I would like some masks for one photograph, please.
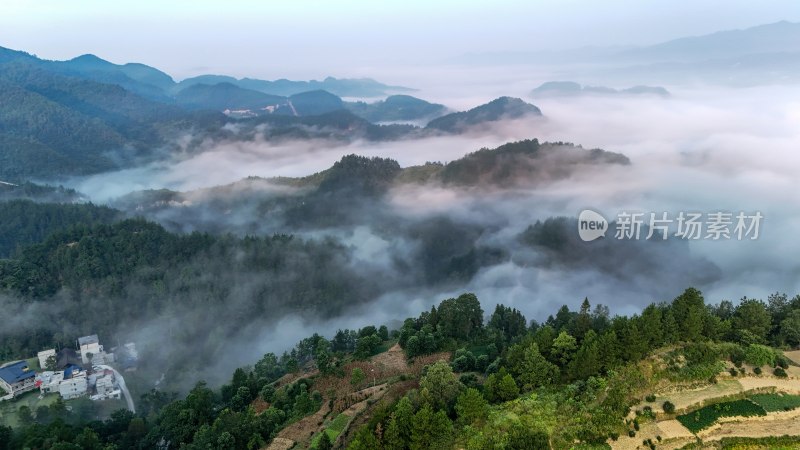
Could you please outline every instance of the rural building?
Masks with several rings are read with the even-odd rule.
[[[35,377],[35,372],[30,370],[26,361],[17,361],[19,362],[8,363],[0,368],[0,386],[10,397],[15,397],[23,393],[35,389],[34,381]]]
[[[42,370],[47,370],[47,360],[51,357],[56,358],[56,353],[55,349],[49,349],[37,353],[39,365]]]
[[[78,338],[78,345],[81,357],[81,360],[84,365],[90,364],[92,359],[89,355],[94,356],[103,353],[103,346],[99,342],[97,334]]]
[[[42,372],[36,376],[35,386],[38,386],[42,394],[54,393],[58,393],[65,399],[71,399],[86,395],[88,388],[87,377],[87,373],[78,366],[70,365],[65,370],[53,372],[47,371]]]

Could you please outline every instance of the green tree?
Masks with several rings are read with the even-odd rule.
[[[600,357],[600,350],[597,335],[594,330],[589,330],[586,334],[580,348],[576,354],[575,358],[570,365],[569,372],[572,379],[585,379],[590,376],[598,374],[602,370],[602,365]]]
[[[495,374],[491,374],[487,379],[484,385],[484,389],[487,399],[493,403],[509,401],[518,397],[520,392],[518,387],[513,377],[502,369],[501,371]]]
[[[410,450],[430,450],[439,449],[443,450],[449,448],[452,437],[452,423],[444,411],[439,411],[434,413],[430,405],[426,404],[415,414],[412,423],[412,430],[410,446]]]
[[[762,344],[767,342],[767,336],[771,328],[772,318],[765,304],[759,300],[744,298],[737,307],[731,321],[733,333],[739,333],[739,336],[753,336],[750,339],[746,338],[739,340],[745,344],[755,343]]]
[[[573,358],[577,347],[577,339],[565,331],[561,331],[553,342],[552,351],[552,356],[562,367],[566,367]]]
[[[471,424],[486,417],[488,410],[488,403],[481,393],[477,389],[469,388],[460,395],[456,402],[455,408],[459,422],[465,425]]]
[[[357,367],[352,369],[350,383],[353,388],[356,388],[361,385],[364,381],[366,377],[364,371],[360,368]]]
[[[793,347],[800,346],[800,310],[794,310],[787,314],[785,319],[780,322],[780,335],[782,340],[787,344]]]
[[[463,390],[463,386],[453,372],[451,366],[444,361],[439,361],[428,367],[427,371],[420,381],[420,388],[424,398],[434,409],[439,410],[451,411],[454,403],[459,394]]]
[[[537,344],[533,343],[526,346],[522,358],[517,365],[512,366],[512,372],[524,391],[528,391],[540,386],[547,386],[557,381],[559,375],[559,371],[558,367],[549,361],[540,353]]]
[[[672,302],[671,309],[674,316],[675,323],[680,325],[677,328],[677,338],[687,342],[694,342],[702,339],[703,322],[706,311],[704,300],[700,291],[694,288],[688,288]]]

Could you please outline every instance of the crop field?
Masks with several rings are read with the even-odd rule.
[[[766,409],[761,406],[748,399],[719,403],[707,406],[687,414],[678,416],[677,420],[693,433],[697,433],[702,430],[711,426],[721,417],[741,417],[764,416],[767,414]]]
[[[343,432],[348,423],[350,419],[349,415],[343,414],[339,414],[336,418],[327,425],[323,432],[327,433],[331,441],[334,442],[339,435]],[[310,448],[315,449],[321,437],[321,433],[318,433],[312,440]]]
[[[800,396],[781,393],[777,393],[775,394],[755,394],[748,397],[752,401],[764,408],[765,411],[770,412],[788,411],[800,407]]]

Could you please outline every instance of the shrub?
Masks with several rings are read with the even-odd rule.
[[[633,430],[629,430],[628,433],[629,437],[634,437],[636,436],[636,432]]]
[[[774,365],[776,356],[775,351],[771,348],[763,345],[755,344],[750,344],[745,351],[745,357],[746,361],[754,366]]]
[[[647,402],[655,402],[656,398],[655,394],[650,393],[652,394],[647,395],[645,399],[646,399]]]
[[[732,375],[730,376],[736,377],[738,375],[738,371],[734,368],[730,368],[729,371],[729,373]]]
[[[673,403],[669,401],[665,401],[663,404],[663,409],[665,413],[669,414],[673,414],[675,411],[675,407]]]
[[[774,369],[773,374],[778,377],[782,378],[786,378],[788,376],[786,371],[782,368],[780,367],[778,367]]]
[[[784,369],[788,369],[789,365],[788,357],[787,359],[784,355],[779,355],[776,359],[776,365],[781,368]]]
[[[756,375],[761,375],[762,373],[762,371],[761,367],[755,367],[753,370]]]

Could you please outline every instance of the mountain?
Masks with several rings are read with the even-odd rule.
[[[268,107],[275,107],[279,105],[285,105],[288,100],[284,97],[271,95],[260,92],[242,88],[227,82],[223,82],[214,85],[202,84],[195,84],[179,91],[176,96],[176,103],[180,106],[190,109],[208,109],[217,111],[232,110],[262,110]]]
[[[219,75],[202,75],[182,80],[172,91],[176,92],[196,84],[207,84],[230,83],[240,87],[273,95],[288,96],[304,92],[316,90],[324,90],[339,96],[354,97],[379,97],[395,92],[407,92],[413,89],[400,86],[392,86],[384,84],[369,78],[353,79],[340,79],[328,77],[321,81],[314,80],[308,81],[297,81],[282,79],[272,81],[250,78],[237,79],[229,76]]]
[[[532,90],[530,95],[535,98],[558,97],[563,97],[587,95],[650,95],[664,97],[669,97],[669,93],[665,88],[658,86],[647,86],[641,85],[623,89],[617,89],[601,86],[591,86],[587,85],[583,86],[578,83],[570,81],[549,81]]]
[[[291,111],[292,115],[305,116],[321,115],[335,111],[344,109],[344,104],[341,98],[331,93],[324,90],[314,90],[291,95],[288,100],[288,104]]]
[[[450,133],[455,133],[464,131],[472,127],[490,122],[494,122],[502,120],[515,119],[530,116],[541,116],[541,110],[536,106],[529,104],[518,98],[506,97],[501,97],[486,104],[474,108],[464,112],[451,113],[433,120],[426,125],[426,129],[442,131]]]
[[[668,61],[682,62],[732,58],[754,54],[785,53],[795,53],[800,52],[800,23],[783,21],[775,23],[762,25],[740,30],[732,30],[722,31],[706,35],[681,38],[646,47],[625,50],[617,54],[617,59],[644,62]]]
[[[119,86],[65,75],[49,70],[49,66],[23,60],[14,60],[0,64],[0,95],[4,100],[0,105],[0,141],[4,150],[0,156],[0,177],[20,180],[29,177],[49,177],[91,173],[111,169],[148,155],[177,129],[200,121],[178,107],[143,98]]]
[[[392,95],[383,100],[372,103],[360,102],[350,102],[344,106],[355,114],[372,122],[413,121],[427,120],[442,116],[447,112],[447,108],[443,105],[431,103],[421,99],[407,95]]]

